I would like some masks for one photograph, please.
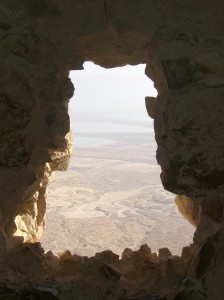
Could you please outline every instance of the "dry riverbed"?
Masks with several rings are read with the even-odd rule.
[[[157,164],[155,158],[156,145],[152,137],[145,133],[129,133],[125,134],[92,134],[91,137],[104,138],[113,142],[111,143],[90,148],[84,147],[75,149],[68,172],[57,172],[55,181],[50,186],[47,207],[46,228],[41,241],[46,251],[50,249],[55,253],[68,249],[73,253],[91,256],[96,252],[108,249],[120,254],[124,248],[138,249],[141,244],[147,243],[155,252],[159,248],[167,246],[175,254],[180,254],[182,247],[191,243],[194,229],[178,212],[174,202],[175,195],[164,190],[160,181],[160,168]]]

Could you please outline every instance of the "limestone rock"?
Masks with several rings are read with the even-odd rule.
[[[160,248],[158,254],[159,257],[165,257],[172,256],[172,255],[169,249],[167,248]]]
[[[43,287],[26,288],[22,289],[10,288],[4,287],[6,288],[0,288],[0,298],[1,300],[14,299],[20,300],[21,299],[31,299],[38,300],[42,299],[49,300],[55,300],[59,299],[58,296],[58,291],[53,287],[47,287],[41,286]]]
[[[119,279],[121,276],[121,274],[119,270],[115,266],[111,264],[107,264],[106,266],[105,264],[104,270],[105,274],[109,277],[113,277],[117,279]]]
[[[72,141],[72,132],[70,129],[70,131],[66,136],[66,144],[67,142],[65,149],[49,150],[50,155],[51,157],[51,161],[50,166],[52,171],[66,171],[69,165],[70,160],[72,153],[72,146],[73,148]]]
[[[183,195],[177,195],[175,199],[175,202],[177,206],[179,211],[192,225],[196,227],[199,225],[200,213],[200,201],[197,199],[192,199]]]
[[[43,256],[44,252],[42,248],[41,247],[40,243],[37,243],[33,244],[23,244],[16,247],[12,250],[9,253],[7,257],[7,263],[8,267],[21,273],[28,274],[36,274],[40,273],[43,269]]]
[[[1,69],[0,90],[0,223],[0,281],[5,288],[2,293],[18,297],[31,279],[36,283],[47,274],[60,283],[60,298],[71,299],[75,298],[96,300],[160,298],[193,300],[191,299],[223,300],[223,273],[224,175],[223,135],[224,127],[224,64],[223,13],[224,5],[222,0],[209,1],[145,0],[83,1],[79,0],[7,1],[0,2],[0,65]],[[153,80],[158,93],[157,99],[146,100],[149,114],[154,118],[155,137],[158,145],[157,158],[162,170],[161,177],[164,188],[178,195],[176,201],[180,211],[196,228],[193,245],[184,249],[181,257],[157,257],[146,244],[136,251],[125,249],[121,259],[115,254],[108,251],[89,258],[67,253],[58,258],[51,254],[45,255],[39,244],[34,243],[42,233],[45,223],[47,188],[53,177],[53,171],[67,169],[72,147],[69,136],[70,126],[68,108],[69,100],[73,94],[74,88],[69,77],[69,71],[82,69],[84,62],[88,60],[107,68],[146,63],[146,76]],[[110,271],[121,275],[117,281],[105,274],[104,265],[109,266]],[[46,297],[56,297],[50,290]],[[15,294],[15,284],[21,292]]]
[[[121,257],[123,257],[121,258],[125,260],[126,259],[130,259],[131,258],[133,253],[132,249],[128,248],[124,249],[124,250]]]
[[[153,97],[146,97],[145,99],[146,107],[148,114],[153,120],[155,117],[156,112],[157,98]]]

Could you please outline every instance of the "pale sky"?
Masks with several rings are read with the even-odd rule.
[[[148,118],[145,107],[145,96],[156,96],[157,92],[153,86],[153,82],[144,74],[145,66],[143,64],[135,66],[128,65],[124,67],[109,69],[105,69],[88,61],[84,65],[84,70],[70,72],[70,77],[75,87],[75,92],[73,97],[70,101],[70,114],[71,118],[78,116],[97,114],[115,116],[123,114],[141,114],[144,118]]]

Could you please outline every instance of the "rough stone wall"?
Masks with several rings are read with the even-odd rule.
[[[1,270],[9,269],[29,274],[22,266],[36,258],[33,274],[38,274],[43,268],[52,270],[55,262],[59,258],[45,257],[36,245],[20,246],[26,254],[22,255],[17,265],[14,256],[19,254],[14,246],[23,242],[35,242],[41,234],[44,226],[47,187],[54,170],[66,168],[71,150],[71,143],[68,136],[69,129],[68,102],[75,90],[69,78],[69,70],[81,70],[84,61],[90,60],[104,67],[108,68],[131,64],[147,63],[146,75],[153,80],[158,91],[158,98],[146,97],[146,106],[150,116],[155,117],[155,134],[158,145],[157,159],[162,169],[161,180],[166,189],[177,194],[176,202],[182,214],[196,226],[194,245],[184,250],[181,259],[181,270],[177,270],[181,276],[177,276],[166,252],[165,270],[155,274],[159,279],[160,285],[148,286],[153,290],[161,290],[162,296],[145,297],[140,295],[138,299],[203,299],[223,299],[224,295],[222,277],[217,274],[222,271],[223,223],[224,156],[223,151],[224,107],[223,103],[224,89],[224,40],[223,36],[224,24],[223,13],[224,5],[222,0],[209,1],[205,0],[191,1],[173,0],[66,0],[62,1],[56,0],[0,0],[0,63],[1,69],[0,88],[0,230]],[[128,268],[124,272],[124,281],[117,283],[125,289],[126,284],[130,289],[131,282],[137,278],[146,282],[144,290],[151,279],[147,277],[144,268],[138,269],[138,258],[130,268],[132,275],[128,277]],[[146,268],[156,268],[150,255]],[[117,273],[118,266],[107,269],[106,274]],[[77,272],[81,272],[82,261],[80,257]],[[173,274],[172,280],[169,282],[169,274]],[[95,266],[96,260],[89,263]],[[100,296],[95,299],[107,299]]]

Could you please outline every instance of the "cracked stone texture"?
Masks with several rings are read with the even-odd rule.
[[[30,270],[36,274],[45,268],[49,272],[59,260],[54,257],[43,259],[42,251],[37,255],[30,244],[24,248],[18,263],[15,259],[16,250],[22,242],[35,242],[43,231],[46,206],[47,188],[55,170],[66,170],[71,152],[71,142],[68,134],[70,129],[68,111],[68,103],[73,94],[74,88],[69,77],[69,71],[82,69],[83,62],[88,60],[107,68],[122,66],[128,64],[146,63],[146,75],[154,81],[158,94],[157,99],[146,99],[147,112],[155,119],[155,135],[158,146],[157,159],[162,168],[161,179],[165,189],[177,194],[177,203],[180,211],[196,228],[194,239],[194,247],[198,247],[197,252],[184,248],[181,260],[188,262],[180,267],[176,262],[179,258],[166,259],[165,270],[154,274],[161,284],[149,285],[150,280],[144,268],[149,270],[151,265],[147,263],[140,270],[137,256],[131,267],[124,263],[122,268],[126,266],[125,277],[119,276],[119,266],[109,266],[102,285],[97,286],[96,268],[96,259],[92,261],[93,267],[78,290],[72,290],[81,299],[116,299],[108,286],[107,277],[110,272],[119,283],[119,288],[130,291],[119,294],[120,299],[223,299],[223,242],[224,142],[223,134],[224,126],[224,36],[223,1],[193,0],[186,1],[174,0],[66,0],[62,1],[56,0],[1,0],[0,7],[0,171],[0,270],[9,270],[30,274]],[[11,291],[9,286],[4,287],[1,293],[10,293],[19,299],[31,291],[23,290],[23,284],[14,273],[13,277],[22,290]],[[133,290],[129,287],[136,278],[147,285],[151,292],[139,284],[139,290]],[[71,289],[71,282],[64,285],[62,294],[68,298]],[[60,298],[53,288],[47,291],[49,299]],[[34,266],[29,268],[25,265],[33,260],[31,255],[35,255]],[[79,268],[72,272],[78,273],[84,271],[79,262]],[[36,299],[40,290],[33,288]],[[5,281],[3,274],[1,278],[2,286]],[[70,271],[65,268],[65,274]]]

